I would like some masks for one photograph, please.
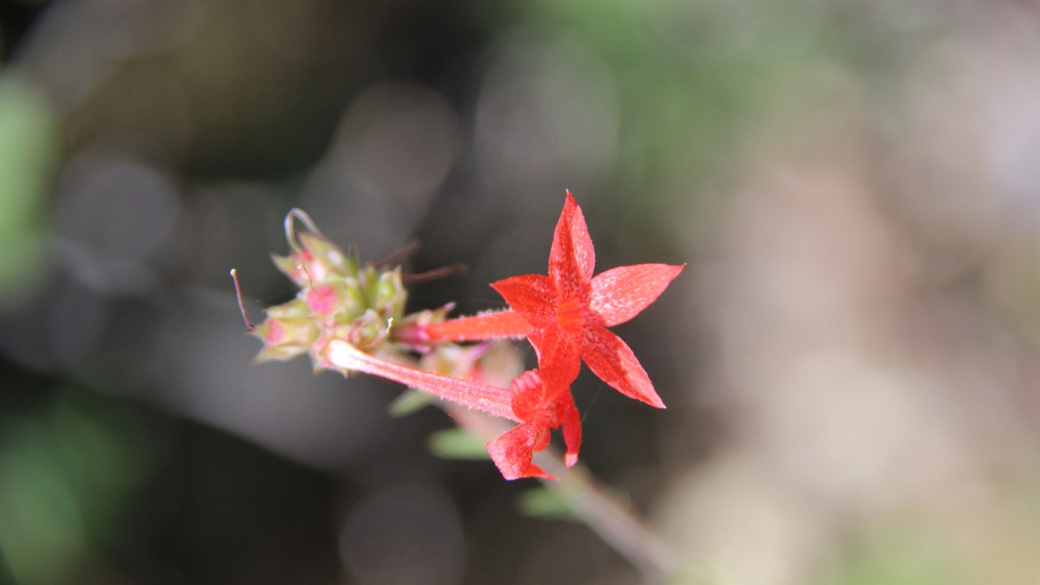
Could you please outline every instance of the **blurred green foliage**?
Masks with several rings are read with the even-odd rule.
[[[607,0],[537,0],[518,4],[517,21],[537,30],[554,30],[576,36],[591,47],[608,67],[617,87],[621,109],[619,153],[607,191],[622,208],[640,242],[678,216],[684,223],[677,227],[698,246],[708,245],[714,234],[728,183],[739,178],[748,159],[741,151],[749,135],[777,123],[777,110],[789,109],[791,100],[816,102],[804,71],[828,62],[845,71],[868,75],[891,71],[905,50],[905,38],[874,7],[806,0],[745,0],[737,3],[714,0]]]
[[[43,224],[41,215],[57,156],[58,144],[55,119],[42,95],[15,74],[0,74],[0,306],[11,303],[24,296],[44,271],[44,255]]]
[[[118,537],[128,499],[153,467],[155,444],[144,420],[125,405],[78,390],[69,389],[61,392],[46,406],[30,414],[9,415],[0,422],[0,548],[9,571],[18,582],[48,584],[79,582],[95,561],[97,552]]]
[[[740,156],[736,156],[743,135],[760,119],[763,108],[774,98],[770,87],[786,77],[776,72],[812,55],[820,22],[819,7],[804,0],[735,3],[700,0],[686,2],[670,0],[593,2],[589,0],[541,0],[522,4],[521,21],[534,28],[556,30],[576,37],[590,46],[608,68],[619,93],[620,121],[617,158],[608,184],[602,185],[629,223],[630,241],[667,253],[668,242],[655,242],[648,234],[661,233],[660,226],[677,217],[683,218],[682,231],[697,244],[710,242],[726,182],[738,175]]]
[[[824,581],[828,585],[966,585],[974,583],[967,575],[952,546],[937,527],[916,519],[903,520],[867,528],[852,543],[844,560],[832,578]]]
[[[521,512],[529,516],[555,520],[563,520],[577,522],[583,521],[575,509],[575,495],[568,491],[560,489],[551,489],[544,486],[540,486],[528,490],[519,495],[517,504]]]

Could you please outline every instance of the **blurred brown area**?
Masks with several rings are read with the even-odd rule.
[[[597,270],[643,262],[689,263],[682,277],[639,318],[616,329],[639,357],[669,409],[659,412],[624,398],[584,371],[573,389],[586,427],[582,458],[599,478],[626,496],[707,582],[743,585],[1040,583],[1040,121],[1040,12],[1034,4],[1006,1],[860,0],[518,0],[501,4],[451,0],[8,0],[0,12],[0,583],[102,583],[617,584],[642,582],[640,575],[584,525],[521,516],[515,501],[533,482],[505,483],[490,463],[435,460],[426,450],[426,435],[451,421],[433,408],[399,420],[385,414],[398,389],[382,380],[311,373],[306,362],[250,365],[259,343],[244,335],[227,270],[237,267],[252,315],[295,294],[268,257],[285,251],[280,219],[294,205],[307,210],[332,239],[376,261],[417,237],[424,246],[406,267],[413,272],[466,262],[469,273],[413,287],[411,309],[457,302],[462,313],[504,306],[487,283],[513,274],[544,273],[554,225],[568,187],[583,206],[598,253]]]

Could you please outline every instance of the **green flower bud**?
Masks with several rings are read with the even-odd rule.
[[[363,314],[367,307],[365,296],[357,280],[353,278],[348,277],[341,282],[342,286],[342,295],[340,309],[336,316],[336,323],[346,324],[351,322]]]
[[[389,322],[374,310],[368,308],[363,315],[351,323],[347,341],[363,351],[370,352],[387,337]]]
[[[374,308],[385,316],[398,320],[402,318],[407,300],[407,292],[402,283],[400,266],[393,270],[384,272],[380,275],[376,286],[373,301]]]

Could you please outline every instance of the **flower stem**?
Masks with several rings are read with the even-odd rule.
[[[688,569],[674,551],[635,516],[632,511],[603,489],[582,464],[568,468],[559,453],[551,448],[535,453],[534,460],[541,468],[559,480],[541,480],[547,488],[564,494],[574,503],[575,511],[589,527],[607,543],[636,567],[650,582],[658,583],[684,573]],[[504,421],[445,401],[439,404],[459,425],[482,440],[491,441],[510,429],[510,425]]]

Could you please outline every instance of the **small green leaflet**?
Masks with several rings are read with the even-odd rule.
[[[447,459],[474,460],[486,460],[491,459],[482,441],[475,436],[459,427],[454,427],[431,433],[428,438],[428,446],[433,455]]]
[[[573,503],[573,494],[554,487],[539,486],[528,490],[519,495],[517,503],[520,510],[526,515],[548,519],[563,520],[578,522],[584,522],[575,511]]]
[[[388,408],[389,414],[394,417],[401,417],[412,414],[422,409],[436,401],[437,397],[431,394],[412,388],[408,388],[392,402]]]

